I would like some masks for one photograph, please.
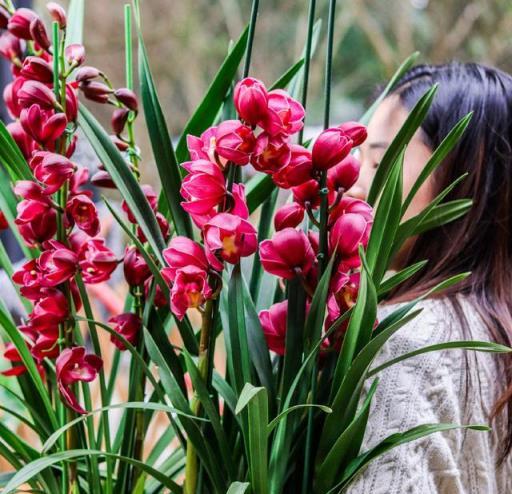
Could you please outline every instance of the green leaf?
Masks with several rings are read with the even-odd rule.
[[[231,86],[232,82],[236,75],[238,67],[245,53],[247,43],[248,31],[247,27],[227,56],[208,89],[204,98],[191,118],[186,125],[177,145],[176,152],[176,156],[179,163],[186,161],[189,157],[186,142],[187,134],[198,136],[210,126],[211,126]]]
[[[306,404],[295,405],[288,408],[282,412],[271,421],[268,425],[268,434],[270,435],[279,422],[289,414],[295,411],[303,410],[309,408],[316,408],[326,413],[332,413],[332,409],[327,406],[323,405],[316,404],[312,404],[304,403]]]
[[[186,415],[178,417],[188,437],[192,442],[195,450],[208,473],[216,489],[222,490],[224,485],[221,473],[223,471],[218,458],[213,452],[208,442],[202,433],[195,421],[185,417],[192,414],[188,401],[179,384],[178,378],[182,379],[184,375],[175,376],[172,371],[158,346],[148,330],[144,327],[144,340],[149,355],[151,359],[157,366],[162,386],[174,407],[182,411]]]
[[[431,230],[439,226],[447,224],[465,215],[473,206],[473,201],[470,199],[458,199],[435,206],[414,229],[412,234],[415,235]]]
[[[359,452],[362,442],[369,415],[370,406],[378,384],[377,378],[372,384],[364,401],[359,411],[347,428],[337,437],[331,449],[325,457],[317,465],[315,472],[315,490],[318,492],[325,492],[334,484],[339,477],[340,468],[359,454]]]
[[[392,335],[420,313],[422,308],[410,314],[406,313],[385,328],[363,348],[353,361],[347,373],[340,386],[336,388],[334,397],[330,402],[333,413],[326,418],[319,443],[318,456],[324,458],[336,440],[352,420],[355,415],[360,398],[366,374],[373,360],[379,351]]]
[[[267,432],[268,420],[268,399],[265,387],[255,387],[247,382],[240,395],[236,408],[237,415],[246,407],[248,408],[248,443],[249,461],[250,473],[249,471],[250,482],[253,492],[259,494],[264,494],[268,493],[268,436]]]
[[[300,71],[304,65],[304,60],[305,59],[301,58],[284,73],[270,88],[270,90],[286,88],[295,77]]]
[[[238,481],[231,484],[226,494],[242,494],[246,493],[250,486],[250,483],[244,482],[238,482]]]
[[[398,446],[424,437],[434,433],[456,429],[468,429],[478,431],[490,431],[490,428],[484,425],[468,425],[442,424],[426,424],[415,427],[403,433],[396,433],[389,436],[376,446],[353,460],[348,466],[343,475],[341,482],[331,489],[327,494],[334,494],[349,485],[356,475],[362,471],[372,460],[392,449]]]
[[[236,477],[236,471],[232,456],[231,457],[229,442],[222,425],[218,409],[214,404],[211,398],[205,383],[198,368],[187,351],[184,349],[183,354],[187,370],[189,374],[196,395],[212,425],[214,432],[222,458],[223,464],[227,470],[231,479]]]
[[[265,200],[269,198],[275,186],[270,175],[258,173],[246,183],[246,197],[248,208],[250,213],[254,212]]]
[[[137,221],[152,248],[155,255],[162,265],[165,265],[161,252],[166,246],[154,213],[141,188],[124,159],[105,131],[89,111],[81,104],[78,120],[79,124],[101,162],[106,168]]]
[[[236,264],[232,271],[228,287],[228,305],[227,309],[228,317],[228,326],[225,328],[228,359],[228,368],[230,373],[231,381],[235,385],[235,389],[240,393],[246,382],[251,382],[251,367],[250,356],[246,326],[243,282],[240,265]]]
[[[382,191],[382,195],[375,212],[375,216],[368,243],[366,254],[370,272],[374,283],[378,286],[387,269],[392,252],[395,236],[399,227],[402,195],[402,173],[404,154],[403,149],[397,156],[392,166],[390,173]]]
[[[83,29],[85,9],[85,0],[70,0],[67,12],[66,41],[66,46],[76,43],[83,44]]]
[[[397,157],[405,148],[425,118],[431,105],[438,86],[435,85],[425,93],[418,101],[409,114],[405,122],[386,151],[377,169],[366,201],[372,205],[375,204]]]
[[[181,206],[180,201],[181,174],[176,157],[167,125],[154,82],[150,67],[144,42],[139,24],[138,28],[139,46],[139,75],[141,87],[141,93],[146,123],[162,187],[162,192],[167,204],[177,234],[193,238],[192,224],[189,216]]]
[[[33,175],[25,159],[18,146],[10,134],[5,124],[0,120],[0,161],[5,167],[9,175],[12,183],[18,180],[33,180]]]
[[[341,351],[338,357],[331,387],[331,399],[335,396],[352,363],[353,359],[359,350],[366,344],[370,337],[375,323],[377,311],[377,299],[374,285],[369,274],[363,264],[363,269],[361,273],[361,280],[356,304],[352,313],[347,330],[344,336]]]
[[[398,252],[400,248],[407,238],[413,235],[416,230],[421,227],[422,222],[427,218],[439,203],[463,180],[467,177],[468,173],[465,173],[454,181],[440,193],[436,196],[432,202],[419,213],[413,217],[401,224],[398,229],[393,244],[393,251]]]
[[[359,120],[363,124],[367,125],[372,116],[375,112],[377,108],[380,104],[403,76],[415,63],[420,53],[418,52],[414,52],[401,64],[388,83],[384,89],[375,101],[371,106]]]
[[[33,385],[38,394],[38,399],[50,421],[52,428],[57,429],[58,423],[46,389],[45,388],[33,358],[23,338],[18,330],[7,315],[0,306],[0,325],[6,332],[10,341],[16,348],[24,365],[27,369],[28,374]]]
[[[451,130],[434,152],[426,164],[423,168],[407,196],[402,206],[402,215],[404,214],[421,186],[433,172],[443,161],[449,153],[455,146],[467,128],[471,120],[473,112],[471,112],[460,120]]]
[[[380,297],[386,294],[394,288],[411,277],[422,269],[429,261],[425,260],[413,264],[397,272],[388,278],[382,281],[378,289],[378,293],[379,297]]]
[[[512,348],[492,342],[478,341],[473,341],[451,341],[428,346],[406,353],[388,361],[369,371],[367,377],[370,377],[395,364],[404,360],[426,353],[436,351],[452,349],[458,349],[494,353],[508,353],[512,352]]]
[[[17,488],[30,480],[44,470],[58,463],[82,457],[93,456],[102,456],[119,460],[130,464],[145,472],[156,479],[173,493],[182,494],[182,488],[166,476],[143,462],[130,458],[119,455],[106,453],[101,451],[79,449],[75,450],[70,450],[49,455],[35,460],[29,463],[17,471],[15,476],[9,481],[2,494],[8,494],[16,492]]]

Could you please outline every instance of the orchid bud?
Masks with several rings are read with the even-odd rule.
[[[130,110],[137,112],[138,110],[138,101],[136,96],[134,92],[127,88],[120,88],[113,93],[117,100],[127,107]]]
[[[33,104],[37,104],[43,109],[53,109],[57,103],[54,93],[51,89],[41,82],[32,80],[27,80],[22,86],[18,93],[19,104],[23,108],[29,107]]]
[[[0,6],[0,29],[7,29],[8,23],[10,16],[9,12],[8,11],[5,6],[1,5]]]
[[[52,67],[48,62],[43,59],[39,57],[32,56],[28,56],[24,60],[20,75],[25,78],[39,81],[45,83],[51,83],[53,80],[53,71]]]
[[[303,220],[304,216],[304,208],[297,203],[293,202],[294,203],[287,204],[283,206],[277,210],[274,218],[274,222],[275,230],[279,231],[289,227],[294,228],[298,226]]]
[[[75,43],[70,45],[66,47],[65,52],[65,57],[67,62],[71,65],[76,66],[80,66],[85,60],[85,49],[83,45]]]
[[[108,322],[112,324],[114,330],[125,338],[131,345],[136,345],[139,333],[142,327],[142,322],[139,316],[133,313],[124,313],[110,318]],[[124,343],[113,334],[111,334],[110,340],[118,349],[122,351],[126,350]]]
[[[83,66],[76,71],[75,76],[75,80],[80,83],[89,81],[97,77],[101,74],[98,68],[90,66]]]
[[[80,83],[79,87],[82,92],[87,99],[100,103],[107,103],[110,95],[113,93],[113,90],[103,83],[95,81],[88,81]]]
[[[43,50],[47,51],[51,45],[46,29],[42,20],[38,16],[31,21],[29,29],[31,37]]]
[[[36,141],[41,144],[52,143],[62,135],[67,125],[67,119],[64,113],[59,113],[49,116],[47,112],[42,112],[40,107],[35,104],[22,110],[20,116],[20,122],[25,132],[31,136]]]
[[[142,285],[145,281],[151,275],[151,271],[144,258],[135,246],[131,245],[126,247],[124,258],[123,266],[125,279],[130,286],[135,286]]]
[[[288,301],[284,300],[271,306],[268,310],[264,310],[259,313],[259,317],[262,329],[269,349],[281,356],[285,354],[285,345],[287,325]]]
[[[111,125],[113,130],[116,135],[120,135],[124,129],[129,116],[130,112],[127,108],[116,108],[112,115],[111,121]]]
[[[73,122],[77,120],[78,114],[78,108],[79,104],[77,95],[76,91],[72,85],[68,83],[66,86],[66,114],[68,121]]]
[[[348,121],[338,126],[339,129],[343,131],[346,136],[350,138],[353,142],[353,147],[358,146],[366,140],[367,136],[367,130],[365,126],[357,122]]]
[[[71,177],[75,170],[75,165],[68,159],[58,154],[44,151],[41,151],[34,154],[29,164],[34,171],[34,176],[41,182],[46,185],[45,194],[49,195],[54,193]]]
[[[128,143],[120,139],[115,135],[111,135],[110,138],[113,143],[119,151],[123,152],[127,151],[129,147]]]
[[[357,159],[351,155],[346,156],[340,163],[329,169],[327,175],[327,182],[329,189],[334,190],[342,189],[346,191],[352,187],[358,179],[361,165]]]
[[[46,6],[53,20],[58,22],[60,29],[64,29],[67,23],[66,12],[62,6],[54,2],[49,2]]]
[[[9,61],[17,58],[21,58],[23,50],[22,43],[19,38],[7,31],[0,35],[0,54]]]
[[[94,185],[98,187],[104,188],[115,189],[117,188],[113,181],[111,176],[107,171],[103,170],[99,170],[92,176],[90,181]]]
[[[308,238],[302,230],[299,231],[292,228],[286,228],[276,233],[275,233],[271,240],[265,240],[260,244],[259,253],[262,266],[265,271],[285,279],[292,279],[299,273],[306,275],[313,266],[315,259],[315,254]]]
[[[33,20],[37,18],[36,12],[26,8],[19,8],[13,13],[8,22],[7,28],[11,33],[19,38],[27,40],[31,40],[32,36],[30,32],[30,25]]]
[[[268,98],[267,91],[263,83],[256,79],[247,77],[236,84],[234,91],[234,104],[240,118],[251,125],[255,125],[265,117],[267,110],[267,102]]]
[[[317,170],[327,170],[338,164],[341,161],[348,155],[352,147],[352,140],[346,136],[344,132],[338,128],[330,128],[323,131],[316,140],[312,149],[312,156],[313,168]]]

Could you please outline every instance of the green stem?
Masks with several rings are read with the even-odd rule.
[[[215,301],[211,299],[206,302],[204,311],[202,317],[202,324],[200,332],[198,367],[201,378],[207,383],[208,377],[208,368],[211,340],[211,334],[213,327]],[[185,474],[184,494],[195,494],[197,485],[198,475],[198,464],[197,455],[192,442],[187,438]],[[200,412],[200,402],[198,396],[194,394],[191,405],[192,413],[197,416]]]
[[[126,87],[131,90],[133,90],[133,66],[132,43],[132,21],[131,4],[125,4],[124,7],[125,35],[125,58],[126,80]]]
[[[251,12],[251,16],[248,35],[246,51],[245,62],[243,74],[243,78],[248,77],[250,69],[250,67],[254,37],[259,5],[259,0],[253,0]]]
[[[312,44],[313,32],[315,15],[316,5],[316,0],[310,0],[308,15],[308,22],[306,43],[303,73],[304,73],[303,79],[302,96],[302,105],[306,110],[309,81],[310,64],[311,60]],[[303,143],[304,127],[300,131],[298,137],[298,141],[301,145]]]
[[[328,204],[327,171],[321,171],[319,179],[320,205],[319,250],[319,279],[325,270],[328,263]],[[329,6],[325,79],[324,129],[329,128],[330,116],[332,70],[333,47],[336,0],[329,0]],[[312,465],[312,458],[314,418],[314,412],[312,407],[308,412],[305,449],[305,456],[303,473],[302,494],[305,494],[310,491],[310,484]],[[316,403],[317,387],[318,359],[314,360],[311,378],[311,403]]]

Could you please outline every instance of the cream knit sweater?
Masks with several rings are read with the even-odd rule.
[[[379,376],[380,381],[373,402],[362,451],[372,447],[393,432],[402,432],[420,424],[441,422],[489,424],[488,415],[497,397],[505,389],[499,379],[500,358],[495,354],[454,350],[447,350],[417,356],[399,363],[381,372]],[[497,446],[505,428],[501,421],[493,424],[493,432],[456,430],[439,433],[398,447],[376,459],[354,482],[348,489],[348,494],[512,494],[512,461],[508,461],[500,468],[496,468]],[[420,304],[424,311],[396,333],[385,346],[374,362],[375,366],[415,349],[449,340],[489,340],[488,332],[471,303],[465,299],[460,299],[471,333],[465,335],[449,303],[442,300],[430,300]],[[388,305],[379,312],[380,319],[397,307]],[[467,357],[469,369],[465,366]]]

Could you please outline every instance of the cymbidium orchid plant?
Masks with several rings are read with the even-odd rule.
[[[104,70],[86,65],[86,54],[79,38],[84,2],[72,0],[69,13],[52,1],[47,6],[52,29],[33,11],[0,1],[0,54],[11,63],[13,79],[3,96],[13,122],[0,126],[0,159],[2,166],[0,229],[11,228],[28,259],[14,267],[1,245],[0,264],[11,279],[26,312],[19,321],[0,303],[5,376],[14,377],[1,389],[18,407],[1,407],[7,420],[25,424],[31,433],[18,438],[0,418],[0,454],[13,468],[0,476],[6,494],[26,485],[35,492],[62,493],[244,493],[332,493],[344,490],[369,461],[390,448],[456,424],[430,424],[390,437],[369,452],[360,449],[377,380],[369,384],[372,360],[391,335],[417,314],[416,300],[378,321],[376,304],[397,285],[425,266],[423,262],[388,276],[388,262],[408,237],[461,216],[471,203],[442,203],[445,192],[415,218],[400,222],[410,198],[402,199],[401,171],[403,151],[428,110],[435,87],[420,100],[385,155],[366,202],[344,194],[358,179],[360,165],[353,152],[366,138],[366,127],[357,122],[331,124],[329,116],[335,0],[331,0],[328,23],[324,130],[312,141],[303,140],[309,70],[315,35],[315,3],[311,1],[305,55],[270,87],[249,74],[258,6],[254,1],[250,25],[231,49],[202,102],[174,146],[157,96],[141,32],[139,3],[134,2],[140,88],[134,89],[132,69],[132,6],[125,6],[126,52],[126,87],[114,88]],[[103,189],[119,190],[120,207],[102,198],[126,238],[123,256],[116,255],[102,234],[105,217],[94,202]],[[150,164],[138,148],[133,121],[144,116],[161,182],[160,193],[140,181],[142,169]],[[127,287],[124,310],[113,311],[102,292],[116,270],[122,270]],[[453,130],[425,168],[431,171],[441,162],[467,125],[467,117]],[[80,139],[88,139],[101,163],[93,174],[76,157]],[[112,106],[110,131],[104,130],[86,107],[89,101]],[[494,352],[508,349],[484,341],[470,347]],[[121,386],[128,390],[128,401],[116,402],[115,388]],[[438,292],[468,275],[463,273],[433,289]],[[413,63],[413,56],[403,64],[388,87]],[[106,308],[93,311],[93,293]],[[422,174],[413,190],[417,190],[428,174]],[[245,55],[243,75],[237,69]],[[164,428],[154,425],[164,416]]]

